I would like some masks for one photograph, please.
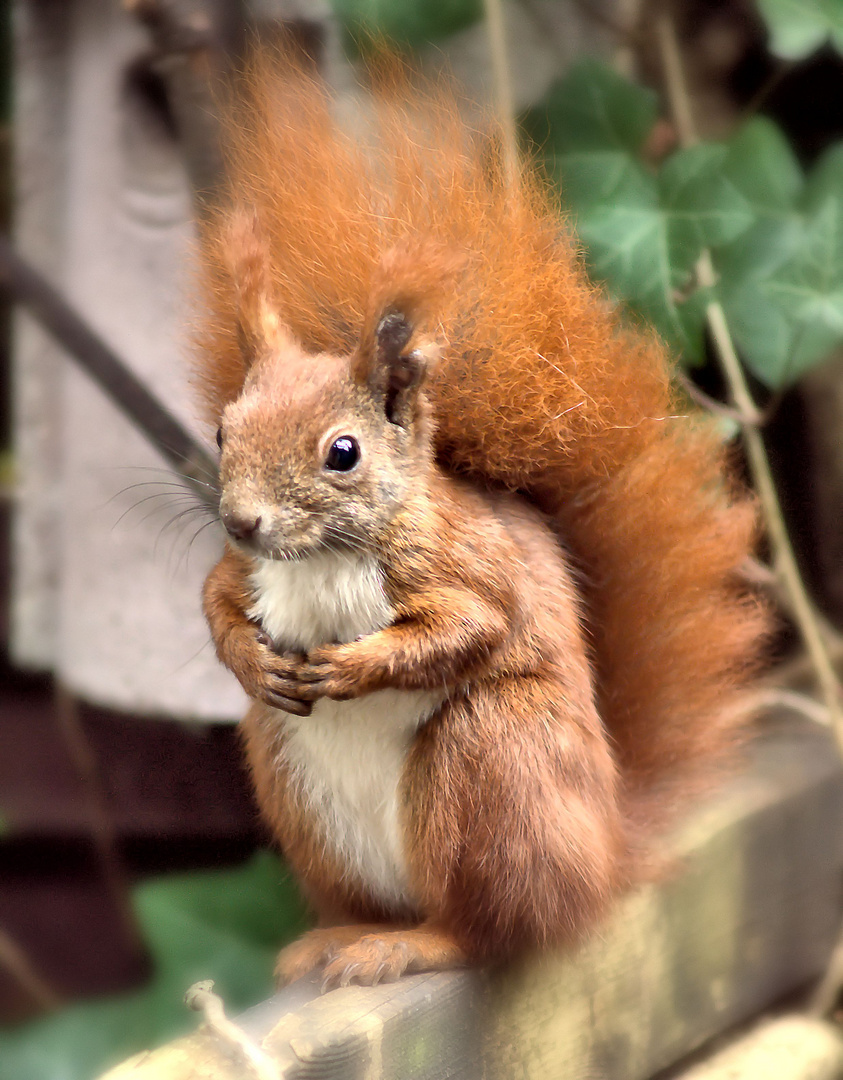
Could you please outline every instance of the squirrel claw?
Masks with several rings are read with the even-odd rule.
[[[315,684],[324,681],[329,675],[329,666],[324,663],[319,663],[307,662],[302,668],[298,674],[299,681],[306,684]]]
[[[264,702],[273,708],[295,715],[306,717],[311,715],[314,704],[310,701],[298,700],[269,692],[264,695]]]
[[[348,700],[358,696],[364,692],[360,684],[359,674],[350,656],[346,655],[344,646],[324,646],[309,653],[306,660],[297,672],[297,680],[317,697],[328,697],[334,700]]]
[[[338,701],[350,700],[357,695],[349,688],[342,685],[333,677],[325,673],[308,681],[306,687],[302,687],[303,697],[314,700],[325,697]]]
[[[409,968],[411,957],[405,942],[391,939],[397,936],[387,933],[382,936],[376,935],[365,935],[355,942],[340,948],[327,957],[322,984],[322,992],[356,983],[362,986],[372,986],[384,982],[396,981]]]

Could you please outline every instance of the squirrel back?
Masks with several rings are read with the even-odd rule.
[[[588,282],[577,245],[546,183],[529,170],[508,178],[494,156],[494,141],[466,127],[450,89],[419,87],[409,78],[387,78],[373,97],[373,125],[360,137],[351,136],[336,119],[324,86],[298,65],[262,59],[245,75],[229,119],[229,205],[203,227],[204,311],[197,381],[213,423],[239,394],[246,374],[239,311],[249,290],[248,273],[235,283],[230,256],[232,207],[255,214],[268,249],[270,306],[308,353],[349,354],[375,316],[393,304],[415,312],[442,349],[430,387],[439,464],[479,483],[524,493],[549,517],[574,565],[591,643],[600,714],[616,750],[629,822],[644,831],[664,824],[679,800],[705,787],[738,742],[744,725],[733,697],[757,665],[768,614],[740,583],[739,571],[755,540],[756,505],[730,481],[720,436],[705,418],[691,415],[672,390],[666,352],[654,334],[625,325],[601,291]]]

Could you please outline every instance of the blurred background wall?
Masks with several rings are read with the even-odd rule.
[[[233,720],[244,711],[244,695],[214,659],[198,603],[203,577],[221,551],[221,531],[196,512],[156,451],[25,313],[15,317],[16,498],[12,563],[12,656],[21,666],[52,671],[70,692],[109,708],[203,721]],[[152,36],[129,9],[113,0],[18,0],[15,8],[16,68],[15,238],[18,249],[48,276],[86,319],[178,417],[201,437],[188,384],[193,203],[184,148]],[[519,111],[542,98],[569,58],[606,47],[599,19],[581,17],[573,6],[545,3],[510,7],[508,45],[513,68],[515,106]],[[490,100],[492,87],[485,28],[481,24],[456,36],[446,53],[431,48],[425,64],[452,69],[476,100]],[[320,38],[323,63],[334,85],[351,85],[335,27],[319,4],[263,4],[257,16],[262,22],[309,21]],[[181,6],[218,21],[214,3]]]
[[[16,463],[17,479],[13,554],[12,657],[26,667],[51,670],[73,694],[119,710],[206,720],[236,719],[245,705],[239,687],[215,661],[198,603],[203,577],[221,551],[219,530],[191,514],[178,518],[191,504],[162,459],[132,424],[24,313],[15,324]],[[21,2],[16,7],[16,244],[184,423],[195,427],[188,383],[192,198],[183,157],[146,28],[113,0]]]

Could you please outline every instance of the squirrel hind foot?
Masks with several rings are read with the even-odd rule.
[[[436,925],[424,924],[414,928],[392,929],[382,925],[360,925],[323,928],[310,931],[280,952],[274,972],[279,985],[284,985],[318,969],[323,968],[322,993],[352,984],[371,986],[396,980],[406,973],[443,970],[466,966],[468,957],[450,933]]]

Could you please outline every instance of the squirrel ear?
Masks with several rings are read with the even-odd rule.
[[[270,303],[270,289],[271,283],[269,247],[260,229],[256,212],[241,208],[234,212],[229,220],[226,238],[226,260],[234,283],[237,305],[237,334],[245,363],[248,368],[259,355],[269,349],[279,349],[292,342],[292,334],[282,322]]]
[[[416,341],[415,347],[409,348],[415,336],[415,330],[408,316],[397,308],[384,313],[376,325],[374,347],[369,353],[364,377],[372,389],[382,400],[384,411],[389,422],[407,428],[417,416],[420,392],[436,353],[436,346],[431,342]]]
[[[433,339],[422,331],[436,325],[436,318],[445,303],[465,260],[462,256],[429,240],[408,239],[386,251],[373,271],[359,347],[352,358],[352,374],[358,382],[368,384],[382,399],[387,417],[392,423],[406,427],[418,416],[422,404],[420,392],[427,374],[438,357],[439,350]]]

